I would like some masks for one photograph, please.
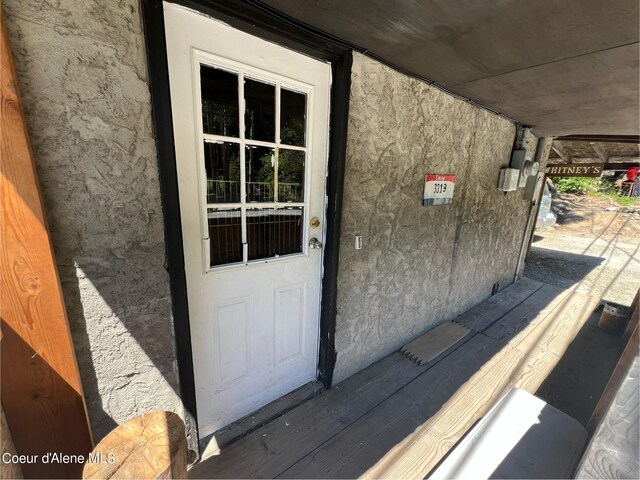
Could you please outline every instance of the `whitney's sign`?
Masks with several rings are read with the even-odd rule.
[[[589,163],[583,163],[579,164],[563,164],[547,165],[545,171],[546,175],[560,177],[599,177],[602,175],[604,164],[602,163],[593,164]]]

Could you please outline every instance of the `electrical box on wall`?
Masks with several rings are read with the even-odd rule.
[[[514,150],[512,153],[510,166],[513,168],[521,169],[525,162],[532,160],[533,156],[533,152],[525,150]]]
[[[517,190],[520,174],[520,170],[513,168],[504,168],[500,170],[500,175],[498,185],[498,189],[505,192]]]
[[[520,172],[518,182],[518,187],[524,187],[527,183],[527,179],[531,176],[537,175],[539,168],[539,163],[533,160],[533,152],[530,151],[524,150],[514,150],[511,157],[510,166],[511,168],[516,169]]]

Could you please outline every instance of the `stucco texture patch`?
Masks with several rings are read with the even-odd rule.
[[[516,127],[510,122],[397,72],[362,55],[354,54],[353,64],[338,286],[338,313],[336,331],[337,360],[334,381],[344,379],[438,324],[455,316],[490,296],[494,282],[504,286],[512,282],[530,204],[519,191],[505,195],[496,189],[500,168],[508,165]],[[457,175],[453,204],[423,207],[421,203],[425,173]],[[363,250],[354,250],[354,237],[357,233],[363,236]]]
[[[157,163],[152,127],[143,35],[138,0],[123,0],[115,2],[4,0],[3,4],[36,163],[90,417],[95,439],[99,440],[117,424],[152,409],[166,409],[184,415],[178,389],[168,276],[164,268],[164,242]]]

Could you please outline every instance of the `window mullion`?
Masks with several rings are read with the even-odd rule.
[[[276,145],[275,149],[274,182],[274,197],[275,207],[277,210],[279,199],[278,176],[279,154],[280,140],[281,142],[280,133],[280,112],[281,104],[280,100],[281,96],[281,85],[280,81],[277,81],[275,87],[276,87],[275,96],[275,137]]]
[[[247,234],[246,207],[245,209],[246,197],[246,160],[245,155],[246,151],[245,144],[245,126],[244,115],[245,111],[244,84],[244,73],[239,71],[238,79],[239,123],[240,147],[240,187],[241,219],[241,228],[243,251],[243,262],[248,262]]]

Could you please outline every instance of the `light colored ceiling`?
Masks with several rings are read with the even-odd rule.
[[[436,82],[451,91],[469,98],[533,127],[537,135],[605,134],[620,135],[637,135],[640,131],[640,14],[639,0],[318,0],[264,0],[263,2],[296,19],[356,45],[407,71]]]

